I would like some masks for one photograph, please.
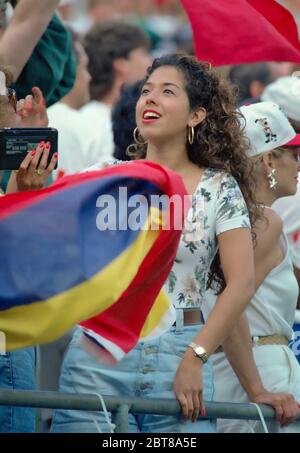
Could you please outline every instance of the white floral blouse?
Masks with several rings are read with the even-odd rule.
[[[206,168],[192,198],[192,206],[189,211],[178,250],[176,260],[165,284],[164,289],[169,296],[175,308],[191,308],[200,307],[206,287],[209,269],[218,249],[217,235],[226,231],[238,228],[251,228],[246,204],[240,189],[234,177],[221,170],[210,168]]]
[[[234,177],[222,170],[211,168],[206,168],[192,198],[192,205],[185,221],[185,227],[179,245],[175,262],[165,284],[164,288],[175,308],[193,308],[200,307],[206,287],[209,269],[218,249],[217,235],[226,231],[238,228],[250,228],[250,222],[247,207],[241,191]],[[106,162],[89,167],[86,171],[96,170],[102,168],[125,163],[125,161],[111,160]]]

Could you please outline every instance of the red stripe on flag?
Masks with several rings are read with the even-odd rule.
[[[175,259],[181,232],[168,231],[162,230],[160,235],[142,263],[136,276],[128,287],[117,301],[109,308],[101,314],[79,324],[84,327],[91,330],[117,345],[126,353],[131,350],[138,340],[146,318],[161,288],[165,282],[172,268],[173,263]],[[174,208],[171,203],[170,225],[173,225],[174,215]],[[182,211],[182,222],[189,208],[188,204],[184,204],[185,212]],[[161,266],[157,266],[157,259],[158,255]],[[179,193],[183,197],[185,193]],[[170,186],[169,190],[173,191]]]
[[[174,175],[178,181],[179,176],[170,170],[154,163],[142,160],[138,160],[131,163],[117,165],[100,170],[79,174],[69,175],[59,179],[50,186],[41,190],[10,194],[2,197],[0,197],[0,220],[31,205],[44,200],[51,196],[51,195],[78,185],[100,178],[110,176],[123,176],[144,179],[143,175],[147,167],[147,175],[146,179],[150,181],[164,191],[165,187],[162,183],[161,172],[162,171],[169,176]],[[155,171],[157,168],[160,172]]]
[[[215,65],[236,64],[263,61],[291,61],[300,63],[300,45],[297,36],[297,25],[291,13],[273,0],[185,0],[181,0],[191,22],[194,34],[194,38],[197,57],[201,60],[210,62]]]
[[[175,259],[179,241],[181,235],[181,231],[174,231],[173,226],[178,214],[173,203],[170,203],[170,230],[161,230],[159,236],[144,260],[140,266],[139,271],[128,287],[116,302],[109,308],[100,314],[81,323],[82,326],[92,331],[117,345],[125,352],[129,352],[138,340],[146,318],[161,288],[170,272]],[[182,184],[179,185],[175,178],[168,178],[163,191],[170,196],[175,193],[180,195],[182,202],[184,201],[185,189]],[[184,219],[190,206],[188,203],[183,203],[181,214],[181,224],[183,225]],[[157,259],[158,255],[161,265],[157,267]]]

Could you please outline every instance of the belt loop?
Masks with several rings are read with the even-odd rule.
[[[253,346],[257,346],[259,343],[259,336],[253,336],[252,338]]]
[[[184,325],[184,313],[183,309],[176,309],[176,325],[175,332],[178,333],[183,331]]]

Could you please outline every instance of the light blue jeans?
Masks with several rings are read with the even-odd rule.
[[[36,389],[35,369],[36,361],[36,352],[34,348],[26,348],[0,355],[0,389],[3,390],[7,389],[32,390]],[[0,433],[30,433],[35,432],[36,410],[33,408],[22,407],[0,406]]]
[[[70,392],[109,395],[126,397],[155,398],[175,398],[172,387],[178,365],[188,345],[201,329],[202,325],[178,327],[178,322],[176,327],[172,327],[170,331],[158,338],[148,342],[140,343],[119,362],[114,366],[107,366],[100,363],[87,353],[79,344],[82,334],[79,330],[75,333],[68,350],[63,364],[60,385],[60,392]],[[215,425],[214,421],[207,419],[195,422],[183,421],[180,416],[129,414],[130,432],[167,433],[186,433],[215,432]],[[98,432],[95,420],[100,427],[102,432],[108,432],[108,428],[102,411],[96,412],[61,410],[56,410],[54,414],[51,432]],[[203,368],[204,399],[209,402],[213,397],[213,384],[212,365],[208,362]],[[114,422],[113,415],[110,420]]]

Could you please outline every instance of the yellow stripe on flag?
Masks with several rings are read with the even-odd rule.
[[[46,300],[1,311],[0,322],[0,329],[6,336],[6,346],[8,351],[36,344],[45,343],[55,340],[79,322],[92,317],[104,311],[116,302],[129,285],[137,273],[142,262],[161,232],[143,228],[131,246],[97,274],[88,280],[60,294]],[[154,320],[150,316],[143,332],[147,332],[152,329],[160,315],[166,310],[166,301],[163,301],[161,308],[156,306],[153,311]],[[153,219],[153,214],[150,209],[149,218]]]

